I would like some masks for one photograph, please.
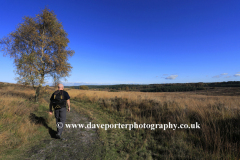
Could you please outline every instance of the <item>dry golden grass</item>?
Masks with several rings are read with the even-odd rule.
[[[3,96],[10,96],[17,97],[21,99],[22,98],[29,99],[33,99],[33,98],[35,94],[35,92],[33,88],[31,87],[25,87],[21,85],[13,84],[6,84],[5,86],[4,84],[2,88],[0,88],[0,95]]]
[[[3,153],[12,149],[22,147],[29,144],[36,136],[40,136],[39,128],[43,124],[37,124],[33,122],[30,118],[30,114],[38,111],[40,105],[48,106],[48,102],[43,98],[40,99],[38,104],[29,101],[29,99],[33,99],[35,92],[32,87],[26,87],[21,85],[11,84],[6,84],[1,86],[0,91],[0,151]],[[0,157],[1,160],[1,154]]]
[[[136,122],[140,124],[146,123],[151,124],[168,124],[169,122],[173,124],[192,124],[198,122],[202,129],[192,130],[179,130],[179,132],[170,130],[162,132],[161,130],[157,130],[154,138],[159,137],[160,140],[163,135],[171,138],[165,140],[163,139],[158,142],[166,141],[170,146],[172,145],[176,147],[171,141],[175,142],[174,138],[180,139],[178,146],[184,145],[187,148],[181,150],[188,152],[191,150],[192,146],[196,146],[200,148],[199,154],[205,153],[214,158],[217,159],[223,156],[226,157],[230,156],[234,157],[239,154],[239,137],[240,129],[237,127],[240,122],[240,100],[239,96],[216,96],[198,95],[193,92],[149,93],[143,92],[118,92],[96,91],[79,90],[75,89],[69,89],[68,92],[70,97],[89,102],[99,102],[102,109],[113,114],[121,115],[131,123]],[[174,155],[172,158],[176,158],[174,154],[177,151],[169,149],[163,150],[159,149],[160,152],[169,152]],[[145,134],[153,135],[151,131],[146,130]]]
[[[134,102],[136,105],[136,107],[130,107],[134,115],[143,111],[138,106],[145,100],[144,104],[145,110],[149,109],[153,107],[152,105],[148,104],[152,99],[155,103],[159,103],[167,105],[168,109],[169,109],[173,112],[177,110],[187,110],[193,112],[197,112],[201,117],[205,117],[205,119],[211,118],[224,119],[236,116],[236,113],[239,113],[240,107],[240,101],[239,96],[216,96],[198,95],[194,93],[190,92],[174,92],[169,93],[169,92],[160,93],[132,92],[118,92],[96,91],[92,91],[72,89],[67,89],[68,92],[71,98],[87,99],[93,102],[97,102],[101,99],[104,99],[105,106],[111,106],[112,101],[115,97],[123,99],[126,98],[128,102]],[[182,117],[185,117],[185,112],[181,112],[181,116],[175,117],[178,119],[182,119]],[[127,107],[123,102],[120,109],[123,113],[123,109]],[[211,115],[211,117],[208,116]],[[137,117],[140,118],[140,116]]]
[[[153,100],[156,102],[175,102],[179,105],[177,106],[183,108],[189,107],[193,108],[197,108],[205,106],[213,105],[217,103],[223,104],[226,108],[237,109],[238,109],[240,105],[240,101],[239,96],[216,96],[198,95],[194,93],[186,92],[161,92],[155,93],[147,92],[149,93],[143,92],[118,92],[98,91],[80,90],[74,89],[66,89],[69,94],[71,98],[83,98],[87,97],[90,101],[94,102],[99,100],[100,98],[103,99],[108,99],[115,98],[115,97],[124,99],[125,98],[129,100],[130,101],[138,102],[142,102],[142,100]]]
[[[65,88],[72,99],[86,99],[92,102],[100,102],[99,104],[103,109],[104,111],[107,110],[114,114],[121,115],[134,122],[141,123],[160,123],[162,124],[167,122],[176,123],[193,123],[198,122],[202,125],[200,130],[192,131],[188,132],[184,130],[180,132],[160,131],[156,133],[155,137],[165,135],[170,138],[165,141],[171,145],[170,141],[174,139],[174,137],[181,137],[184,144],[200,146],[201,149],[209,153],[211,152],[219,156],[223,153],[232,154],[237,154],[236,150],[239,149],[237,135],[239,135],[239,129],[235,126],[239,121],[240,101],[239,96],[216,96],[198,95],[193,92],[152,93],[142,92],[117,92],[95,91],[71,89]],[[28,143],[33,136],[39,134],[38,129],[40,125],[35,124],[30,121],[29,116],[40,105],[31,103],[28,101],[36,94],[32,87],[26,87],[19,85],[6,85],[0,89],[0,143],[0,150],[2,151],[13,148],[21,147]],[[45,93],[52,94],[57,88],[51,87],[45,90]],[[88,108],[84,108],[84,113],[94,117],[93,113]],[[40,103],[47,106],[48,102],[44,98],[40,98]],[[157,151],[162,152],[162,150],[155,148]],[[155,143],[161,143],[163,140]],[[73,103],[73,107],[77,107]]]
[[[6,149],[10,148],[17,147],[24,144],[28,142],[29,136],[35,133],[37,129],[36,125],[31,123],[29,117],[28,117],[31,111],[32,113],[36,106],[31,106],[31,108],[23,98],[15,97],[7,95],[8,96],[1,96],[0,101],[0,112],[1,116],[0,121],[0,127],[1,131],[0,138],[0,148],[2,149]]]

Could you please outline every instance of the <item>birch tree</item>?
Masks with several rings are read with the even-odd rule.
[[[46,77],[51,76],[55,82],[59,81],[59,78],[67,77],[72,69],[71,65],[67,62],[69,57],[73,56],[74,51],[68,48],[69,39],[67,38],[67,34],[63,28],[62,24],[57,19],[55,13],[46,8],[34,17],[23,17],[23,22],[18,25],[15,31],[12,32],[7,36],[0,39],[0,48],[3,52],[5,57],[7,55],[14,59],[14,63],[16,67],[16,71],[18,83],[31,84],[36,91],[35,95],[35,99],[37,102],[43,84]]]

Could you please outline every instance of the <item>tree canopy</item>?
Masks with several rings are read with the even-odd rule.
[[[74,51],[68,48],[69,39],[67,38],[67,34],[63,28],[62,23],[58,21],[55,14],[47,8],[45,8],[38,14],[34,17],[29,17],[27,16],[23,17],[23,22],[18,25],[15,31],[11,32],[7,37],[3,37],[0,41],[0,48],[2,52],[3,50],[5,56],[10,54],[10,57],[14,59],[14,63],[16,67],[16,74],[18,75],[17,79],[19,83],[27,84],[31,84],[36,90],[36,102],[42,86],[45,82],[44,81],[47,76],[51,76],[56,84],[60,80],[58,79],[69,76],[72,66],[67,62],[69,57],[74,55]]]

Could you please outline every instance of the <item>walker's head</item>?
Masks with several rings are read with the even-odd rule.
[[[63,84],[58,84],[58,90],[63,90],[64,88]]]

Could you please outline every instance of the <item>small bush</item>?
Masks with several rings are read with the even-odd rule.
[[[79,87],[80,88],[78,89],[89,90],[88,86],[83,85]]]

